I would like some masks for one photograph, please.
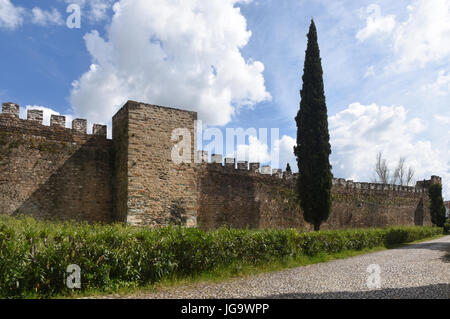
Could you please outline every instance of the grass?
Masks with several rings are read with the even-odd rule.
[[[236,264],[227,266],[217,267],[209,271],[205,271],[195,275],[186,277],[175,277],[168,278],[156,283],[138,287],[119,288],[119,289],[107,291],[97,290],[90,290],[79,292],[75,292],[70,295],[60,295],[53,297],[56,299],[67,299],[89,297],[98,297],[110,295],[117,296],[127,296],[147,294],[187,286],[194,286],[198,284],[210,284],[219,283],[235,279],[248,277],[260,274],[274,272],[326,262],[354,257],[371,253],[404,247],[442,237],[446,235],[438,235],[414,241],[410,243],[385,246],[379,246],[372,248],[367,248],[360,250],[348,250],[330,254],[320,253],[315,256],[308,256],[300,255],[293,258],[288,258],[276,261],[276,260],[256,265],[252,264]],[[446,260],[450,260],[450,253],[445,256]]]

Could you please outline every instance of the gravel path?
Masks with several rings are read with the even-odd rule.
[[[323,263],[270,273],[262,274],[240,279],[235,279],[221,283],[198,284],[184,287],[173,288],[155,293],[136,294],[129,296],[116,296],[112,298],[142,298],[146,299],[161,298],[308,298],[439,298],[450,299],[450,235],[438,239],[394,249]],[[367,285],[369,274],[368,270],[369,265],[379,265],[381,287],[369,289]],[[376,284],[376,274],[372,273],[372,283]],[[377,266],[373,266],[372,271],[377,270]]]

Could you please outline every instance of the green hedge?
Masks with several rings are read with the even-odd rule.
[[[430,237],[442,233],[442,228],[420,227],[400,227],[381,229],[369,229],[311,232],[299,232],[295,230],[250,230],[220,229],[216,231],[206,232],[192,228],[170,227],[158,229],[148,229],[136,228],[119,225],[92,225],[81,223],[57,223],[39,222],[29,218],[16,219],[0,216],[0,297],[22,297],[34,294],[46,296],[71,292],[65,285],[66,269],[69,264],[76,264],[81,267],[82,289],[113,289],[121,287],[146,285],[173,276],[187,276],[210,270],[215,267],[247,263],[255,264],[303,255],[313,256],[323,253],[334,253],[346,250],[358,250],[385,245],[387,246]]]

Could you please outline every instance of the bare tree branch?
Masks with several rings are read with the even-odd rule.
[[[394,176],[392,182],[392,184],[394,184],[398,181],[400,185],[404,186],[406,176],[405,157],[400,157],[398,164],[394,172]]]
[[[390,172],[387,166],[386,161],[387,160],[383,159],[381,151],[377,154],[377,158],[375,167],[375,171],[378,177],[379,182],[384,184],[388,184],[388,183]]]
[[[408,169],[408,171],[406,177],[406,185],[409,186],[409,185],[413,180],[415,172],[414,168],[410,166]]]
[[[386,159],[384,159],[382,153],[378,152],[376,159],[375,172],[376,174],[374,180],[379,183],[388,184],[389,182],[392,184],[399,184],[403,186],[409,186],[409,184],[413,182],[415,171],[413,167],[411,166],[407,168],[406,164],[406,158],[402,156],[399,160],[397,165],[391,177],[390,171],[387,165]]]

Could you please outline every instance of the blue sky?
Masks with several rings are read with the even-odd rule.
[[[279,140],[272,142],[254,138],[247,140],[250,160],[270,161],[270,149],[276,146],[280,154],[280,166],[284,168],[287,161],[296,166],[292,151],[296,130],[294,118],[298,110],[306,36],[312,16],[317,26],[322,59],[331,136],[333,172],[335,176],[362,181],[372,181],[376,152],[383,152],[392,170],[401,156],[405,156],[407,165],[414,167],[416,179],[423,179],[435,174],[443,177],[446,198],[450,196],[450,0],[351,1],[299,0],[186,0],[180,1],[158,0],[62,0],[54,1],[0,0],[0,57],[1,61],[0,100],[19,103],[23,108],[40,107],[48,114],[52,112],[86,118],[91,122],[110,123],[110,118],[127,99],[197,110],[205,125],[224,128],[279,128]],[[66,24],[68,4],[79,4],[81,11],[81,28],[68,28]]]

